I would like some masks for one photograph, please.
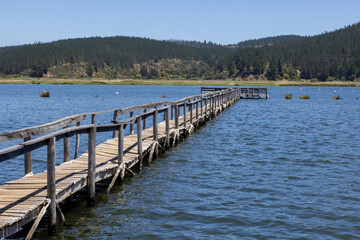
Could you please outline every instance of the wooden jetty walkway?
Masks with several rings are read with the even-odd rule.
[[[133,174],[132,168],[137,167],[141,170],[144,160],[151,162],[159,153],[166,150],[188,134],[192,133],[197,127],[204,123],[241,98],[241,88],[234,89],[230,88],[189,97],[173,102],[166,101],[101,112],[78,114],[49,123],[33,127],[1,133],[0,142],[10,141],[16,139],[24,139],[23,143],[0,150],[0,163],[24,154],[24,161],[25,177],[7,182],[0,187],[0,239],[5,238],[21,230],[26,223],[34,222],[26,238],[30,239],[43,216],[47,211],[48,221],[48,229],[50,233],[55,232],[57,217],[61,223],[66,221],[58,204],[82,188],[87,188],[87,200],[89,207],[95,203],[95,183],[112,177],[107,193],[108,193],[118,177],[121,181],[127,173]],[[32,167],[31,152],[42,147],[47,147],[47,170],[36,174],[32,174]],[[56,167],[56,142],[61,140],[64,144],[63,155],[63,163]],[[88,151],[79,156],[79,134],[86,134],[88,138]],[[109,120],[109,124],[100,125],[96,123],[96,115],[113,112],[113,118]],[[105,132],[112,132],[113,138],[106,141],[96,147],[96,136]],[[75,158],[70,161],[70,145],[69,138],[75,137]],[[80,124],[87,116],[91,116],[91,124],[84,125]],[[120,115],[125,115],[129,114],[129,119],[119,120]],[[146,127],[146,120],[152,120],[152,127]],[[125,127],[129,129],[128,134],[124,134]]]
[[[268,99],[268,97],[267,88],[239,88],[240,90],[240,99]],[[201,87],[201,93],[206,93],[210,92],[221,91],[226,89],[228,88],[218,87]]]

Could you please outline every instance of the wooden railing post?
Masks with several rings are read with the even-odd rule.
[[[134,134],[134,120],[131,120],[130,127],[130,135]],[[130,112],[130,118],[132,118],[134,113],[135,112]]]
[[[193,102],[189,103],[189,107],[190,117],[190,124],[194,123],[193,122],[193,103],[191,103]]]
[[[214,105],[215,101],[214,100],[214,96],[212,96],[211,99],[211,115],[213,118],[214,114]]]
[[[158,141],[158,110],[155,110],[154,114],[153,112],[153,139],[154,141]]]
[[[74,159],[76,159],[78,157],[79,151],[80,139],[80,135],[78,134],[76,134],[76,138],[75,149]],[[76,126],[80,126],[80,122],[78,122],[77,121]]]
[[[116,110],[115,109],[114,114],[113,121],[116,122],[117,121],[118,111]],[[117,136],[116,131],[117,130],[113,131],[113,138],[115,138]]]
[[[165,111],[165,125],[166,141],[166,147],[169,148],[170,146],[170,126],[169,111],[169,106]]]
[[[52,234],[56,232],[56,177],[55,173],[56,153],[56,137],[53,137],[48,140],[47,149],[47,197],[51,200],[50,204],[48,208],[48,216],[49,220],[48,225],[48,230],[49,234]]]
[[[147,129],[146,128],[146,118],[144,118],[143,121],[143,130]],[[148,112],[147,111],[147,109],[144,109],[144,113]]]
[[[87,183],[88,187],[87,204],[89,206],[93,206],[95,202],[95,196],[96,192],[95,191],[95,180],[96,160],[96,153],[95,149],[96,145],[96,126],[93,127],[89,129],[88,140],[88,179]]]
[[[142,150],[143,152],[142,147],[142,117],[137,117],[137,133],[138,149],[138,158],[140,162],[140,170],[142,170],[142,159],[143,161],[142,154]]]
[[[171,120],[175,119],[174,118],[174,106],[172,103],[171,108]]]
[[[207,106],[208,108],[207,98],[205,98],[205,120],[207,120]]]
[[[201,119],[203,116],[203,101],[204,101],[202,97],[201,96],[200,105],[200,115]]]
[[[69,138],[68,134],[66,134],[63,140],[64,156],[64,162],[70,162],[70,147]],[[63,128],[67,128],[69,127],[65,127]]]
[[[174,105],[174,111],[175,109],[174,113],[175,111],[175,129],[178,129],[179,127],[179,108],[177,104]]]
[[[121,124],[118,128],[118,163],[119,165],[123,163],[123,159],[124,145],[124,131],[123,124]]]
[[[158,110],[155,110],[154,114],[153,112],[153,140],[157,142],[158,142]],[[158,146],[156,145],[154,153],[154,156],[157,157],[158,153]]]
[[[24,169],[25,175],[27,174],[31,174],[32,172],[32,156],[31,152],[28,152],[24,154]],[[31,137],[26,137],[25,139],[24,137],[24,142],[28,142],[27,141],[31,140]]]
[[[93,114],[92,113],[91,119],[91,123],[94,124],[95,124],[95,116],[97,115]]]
[[[199,110],[198,112],[199,104],[199,100],[196,101],[196,107],[195,105],[196,109],[196,118],[198,121],[199,115]]]
[[[183,108],[184,114],[183,112],[184,125],[185,131],[186,129],[186,121],[187,123],[186,115],[187,109],[186,111],[186,106],[187,104],[185,100],[184,103]]]

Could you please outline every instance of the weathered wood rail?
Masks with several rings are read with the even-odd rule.
[[[267,88],[239,88],[240,90],[240,98],[243,99],[268,99],[268,97],[269,97],[267,92]]]
[[[21,230],[24,225],[36,219],[26,239],[31,237],[43,215],[47,210],[49,232],[55,232],[57,215],[60,221],[65,221],[58,203],[85,187],[87,187],[89,207],[95,203],[95,183],[102,180],[113,177],[107,192],[109,192],[117,178],[123,179],[126,172],[133,173],[131,168],[138,166],[141,172],[144,159],[150,162],[160,151],[164,151],[175,144],[179,139],[194,131],[197,127],[213,117],[236,101],[240,99],[240,89],[222,89],[224,90],[189,97],[173,102],[166,101],[101,112],[79,114],[64,118],[50,123],[28,128],[6,132],[0,134],[0,142],[8,141],[16,139],[25,139],[22,143],[0,150],[0,163],[24,154],[24,177],[6,183],[0,187],[0,239],[5,238]],[[42,147],[47,147],[47,170],[36,174],[32,174],[32,165],[31,152]],[[64,142],[63,157],[63,163],[56,167],[56,142],[61,140]],[[96,125],[96,115],[113,112],[111,123],[102,125]],[[88,151],[79,156],[79,138],[80,134],[86,134],[88,138]],[[113,138],[106,141],[96,147],[96,135],[104,132],[113,132]],[[69,139],[75,135],[75,158],[70,161],[70,148]],[[81,125],[86,116],[91,116],[91,124]],[[147,128],[146,123],[147,118],[152,118],[152,126]],[[119,120],[119,116],[129,114],[129,118]],[[129,135],[124,134],[124,129],[129,127]],[[159,120],[160,114],[164,118]]]

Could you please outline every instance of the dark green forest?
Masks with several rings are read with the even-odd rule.
[[[7,77],[28,76],[38,78],[44,77],[51,78],[106,78],[110,79],[121,78],[167,78],[216,79],[263,79],[276,80],[280,79],[297,80],[302,79],[324,81],[340,80],[347,81],[357,81],[360,77],[360,23],[358,23],[338,30],[310,37],[304,37],[293,35],[277,36],[245,41],[235,44],[224,46],[210,42],[185,41],[181,40],[160,41],[144,38],[117,36],[113,37],[96,37],[61,40],[48,43],[39,43],[17,46],[0,48],[0,75]]]
[[[250,77],[259,78],[265,78],[270,80],[285,79],[295,80],[300,79],[312,79],[322,81],[342,80],[353,81],[360,78],[360,22],[333,32],[326,33],[311,37],[297,38],[291,41],[270,45],[263,44],[262,47],[243,48],[231,55],[219,61],[216,67],[216,72],[221,73],[223,78],[246,78]]]

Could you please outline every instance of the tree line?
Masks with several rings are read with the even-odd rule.
[[[173,78],[177,77],[186,78],[221,79],[233,78],[238,79],[268,79],[272,80],[285,79],[293,80],[306,79],[324,81],[341,80],[352,81],[360,79],[360,22],[332,32],[325,33],[311,37],[302,37],[294,35],[271,37],[241,42],[235,45],[224,46],[208,42],[185,41],[179,40],[161,41],[144,38],[117,36],[104,38],[98,37],[61,40],[48,43],[38,43],[26,45],[0,48],[0,75],[23,75],[33,77],[51,76],[68,78],[77,77],[136,78]]]
[[[264,45],[260,47],[245,48],[238,51],[230,56],[219,61],[216,67],[216,72],[221,73],[223,78],[246,78],[250,76],[261,78],[266,78],[271,80],[284,79],[315,79],[321,81],[342,80],[353,81],[360,78],[360,22],[343,28],[333,32],[326,33],[311,37],[296,38],[292,41],[284,42],[272,45]]]

